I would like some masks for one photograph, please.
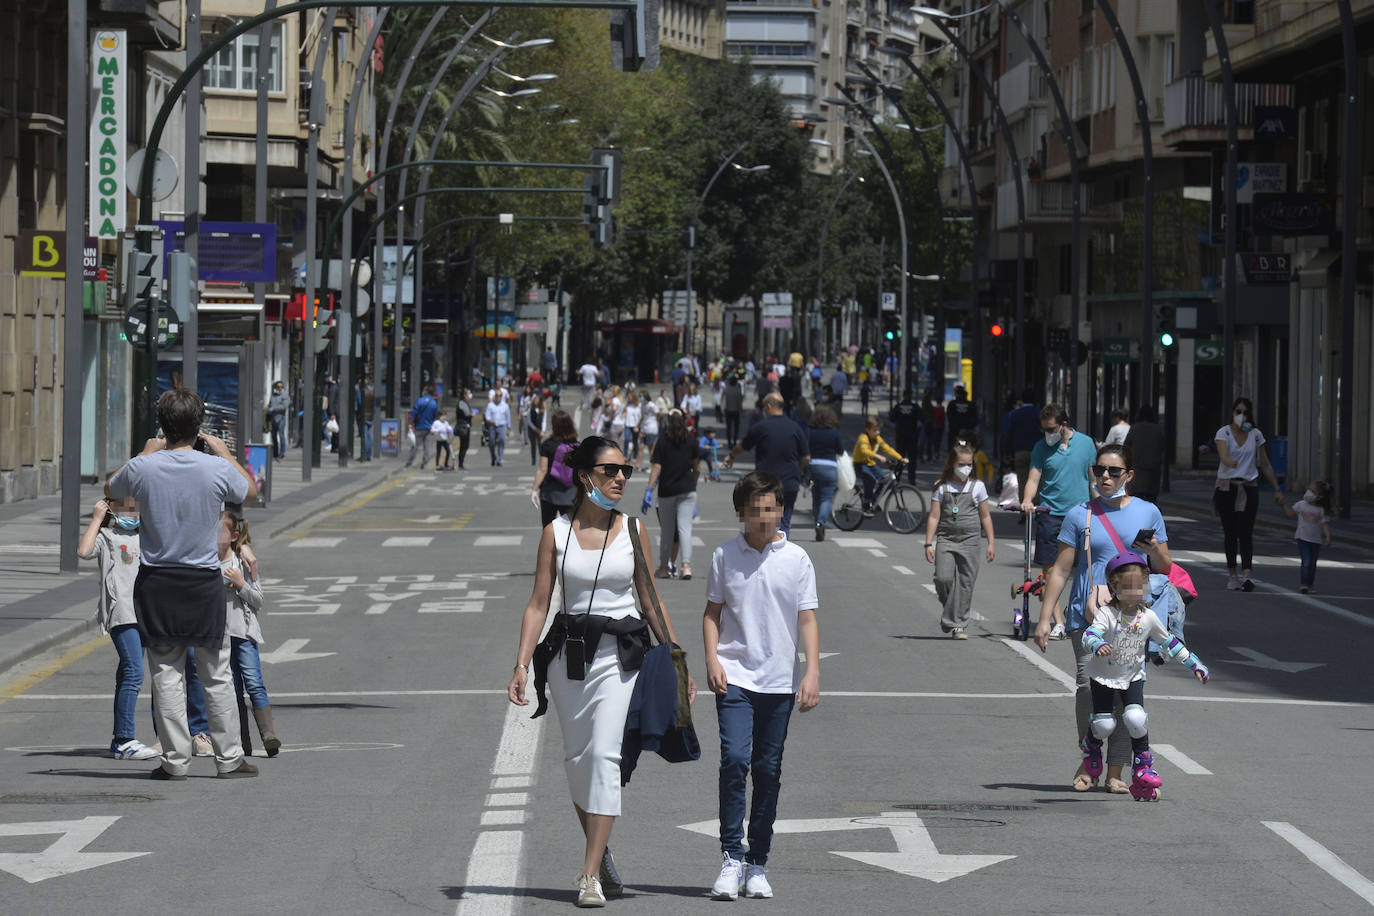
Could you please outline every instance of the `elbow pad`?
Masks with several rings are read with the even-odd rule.
[[[1170,640],[1163,650],[1164,654],[1171,659],[1178,657],[1181,653],[1184,657],[1178,660],[1182,663],[1187,664],[1188,659],[1191,657],[1191,653],[1177,636],[1171,636]]]
[[[1094,630],[1090,628],[1084,632],[1083,643],[1092,653],[1096,653],[1102,646],[1107,644],[1104,638]]]

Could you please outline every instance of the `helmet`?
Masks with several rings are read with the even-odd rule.
[[[1118,570],[1131,565],[1138,565],[1142,567],[1148,572],[1148,564],[1144,557],[1132,551],[1127,550],[1119,553],[1107,562],[1105,573],[1109,577]]]

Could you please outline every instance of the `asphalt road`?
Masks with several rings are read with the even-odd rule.
[[[1164,796],[1157,805],[1068,787],[1075,765],[1068,642],[1053,642],[1047,655],[1010,638],[1010,587],[1022,562],[1015,515],[998,515],[998,560],[981,571],[975,607],[983,616],[964,643],[942,637],[920,536],[895,536],[874,519],[858,532],[812,543],[803,497],[797,532],[820,574],[822,705],[792,722],[770,875],[777,899],[734,904],[792,913],[1349,913],[1374,906],[1374,824],[1369,747],[1374,689],[1365,673],[1374,615],[1370,557],[1336,549],[1325,554],[1315,596],[1297,596],[1296,553],[1288,539],[1260,537],[1256,593],[1225,592],[1217,524],[1167,516],[1175,557],[1189,563],[1205,595],[1189,609],[1187,640],[1214,672],[1205,687],[1179,666],[1151,669],[1146,698]],[[0,913],[93,913],[150,906],[250,913],[525,913],[569,909],[582,849],[563,774],[556,716],[532,722],[503,698],[538,539],[527,455],[511,451],[500,469],[475,450],[465,475],[411,471],[260,548],[268,598],[266,678],[285,749],[255,780],[214,781],[212,761],[197,760],[187,783],[152,783],[149,764],[106,757],[115,654],[106,641],[87,639],[12,673],[0,691]],[[611,842],[630,894],[610,907],[642,914],[701,912],[717,868],[714,705],[704,695],[694,710],[704,758],[684,765],[642,760]],[[694,580],[660,583],[702,683],[700,628],[709,550],[737,532],[728,497],[734,474],[703,485]],[[145,687],[139,737],[152,741]],[[626,501],[638,504],[643,480],[634,480]]]

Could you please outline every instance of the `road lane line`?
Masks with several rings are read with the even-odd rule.
[[[1265,826],[1296,848],[1309,860],[1368,903],[1374,906],[1374,884],[1332,852],[1288,822],[1262,821]]]
[[[409,547],[419,548],[428,547],[433,541],[433,536],[392,536],[383,541],[382,547]]]
[[[1213,773],[1171,744],[1165,744],[1153,743],[1151,746],[1155,753],[1165,758],[1182,772],[1189,775],[1213,775]]]
[[[66,652],[51,662],[0,687],[0,705],[21,695],[25,695],[27,691],[70,664],[83,658],[102,645],[110,642],[109,636],[102,635],[81,644]],[[26,695],[25,699],[30,699],[33,695]]]
[[[1005,638],[998,638],[1001,642],[1020,655],[1071,691],[1076,689],[1075,679],[1051,663],[1022,641]]]
[[[907,567],[902,565],[895,565],[891,568],[896,572],[902,575],[915,575],[914,571]]]
[[[518,884],[523,858],[524,833],[518,830],[484,830],[478,834],[466,873],[463,894],[456,911],[459,916],[504,916],[513,913],[516,900],[521,894]],[[544,719],[528,719],[524,708],[512,705],[507,708],[502,734],[491,770],[493,788],[504,788],[513,780],[522,780],[524,786],[532,785],[538,744]],[[530,794],[522,792],[489,793],[484,806],[497,809],[482,812],[481,826],[506,826],[524,823]]]

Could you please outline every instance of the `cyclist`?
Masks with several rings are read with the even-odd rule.
[[[890,476],[890,472],[882,465],[903,463],[907,460],[881,437],[882,422],[875,414],[865,417],[865,431],[859,435],[852,456],[857,476],[864,489],[864,517],[870,517],[876,514],[875,494],[880,481]]]

